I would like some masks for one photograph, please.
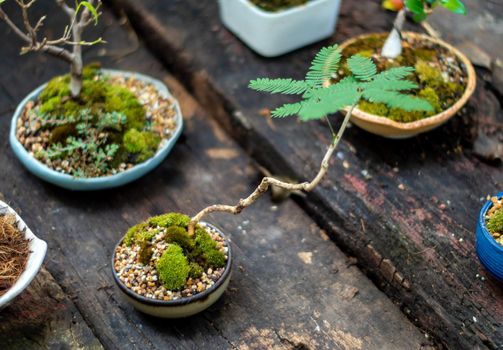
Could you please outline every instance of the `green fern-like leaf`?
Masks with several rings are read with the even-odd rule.
[[[371,59],[360,55],[355,55],[351,57],[346,61],[351,72],[358,80],[367,81],[371,80],[375,76],[377,72],[377,68]]]
[[[377,76],[371,81],[365,84],[363,89],[377,89],[395,91],[409,90],[417,88],[417,84],[410,80],[405,79],[403,80],[392,80],[385,78],[381,76]]]
[[[330,80],[332,74],[337,71],[341,57],[341,51],[338,47],[338,45],[332,45],[334,46],[325,47],[320,50],[314,58],[308,71],[305,79],[307,83],[315,87],[321,87],[325,82]]]
[[[254,80],[250,81],[249,87],[254,90],[264,92],[274,93],[291,94],[302,94],[306,92],[310,87],[305,81],[301,81],[290,79],[276,79],[261,78]]]
[[[406,78],[412,74],[415,70],[413,67],[393,67],[379,73],[375,78],[376,79],[379,77],[383,77],[389,80],[400,80]]]
[[[395,91],[389,91],[373,88],[375,89],[366,89],[363,93],[363,98],[371,102],[383,103],[392,108],[399,108],[408,111],[433,111],[433,107],[426,101],[422,99],[418,98],[405,94],[400,93]]]
[[[285,104],[282,106],[277,108],[271,112],[271,116],[277,118],[283,118],[288,116],[297,115],[302,107],[302,102],[297,102],[299,103]]]
[[[384,103],[390,108],[399,108],[409,111],[432,111],[433,107],[426,101],[401,92],[402,91],[417,88],[416,84],[407,78],[415,70],[410,67],[398,67],[377,73],[377,67],[371,59],[356,55],[346,61],[351,74],[333,85],[325,86],[337,70],[341,57],[341,53],[337,46],[331,46],[323,49],[318,53],[313,61],[304,81],[289,79],[257,79],[250,82],[250,88],[259,91],[271,93],[293,94],[302,95],[299,102],[286,104],[272,111],[272,116],[279,118],[296,115],[303,121],[315,120],[336,112],[348,106],[356,105],[362,98],[372,102]]]

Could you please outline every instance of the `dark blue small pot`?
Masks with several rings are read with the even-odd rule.
[[[484,267],[495,277],[501,281],[503,281],[503,247],[494,240],[487,228],[485,217],[487,212],[492,205],[492,201],[487,201],[482,208],[479,215],[476,231],[476,249],[479,259]],[[500,200],[503,196],[503,191],[496,195]]]

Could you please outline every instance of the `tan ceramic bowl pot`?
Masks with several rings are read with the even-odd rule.
[[[220,236],[224,238],[228,251],[227,255],[228,257],[224,272],[214,285],[202,292],[189,297],[174,300],[166,301],[149,298],[140,295],[127,288],[123,282],[118,277],[114,269],[115,249],[112,259],[112,273],[115,281],[124,299],[139,311],[149,315],[161,318],[182,318],[192,316],[205,310],[217,301],[228,287],[231,278],[232,262],[232,251],[230,243],[221,230],[210,224],[201,222],[202,225],[208,226],[215,230]],[[118,244],[122,244],[122,239]]]
[[[418,39],[436,44],[445,48],[454,54],[463,63],[466,68],[467,76],[467,85],[465,91],[461,97],[456,103],[446,110],[438,114],[416,121],[408,123],[397,122],[382,116],[374,115],[355,108],[351,118],[352,123],[369,132],[375,134],[388,138],[400,139],[409,138],[431,130],[443,124],[452,117],[464,106],[475,90],[476,84],[476,74],[473,66],[466,56],[454,47],[439,39],[423,34],[411,32],[402,32],[403,37]],[[377,33],[369,33],[352,38],[339,45],[343,49],[347,47],[355,42]],[[345,109],[346,113],[349,108]]]

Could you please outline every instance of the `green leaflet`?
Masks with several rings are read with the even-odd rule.
[[[304,81],[287,78],[274,79],[262,78],[251,81],[249,87],[255,90],[263,92],[302,95],[300,101],[283,105],[273,110],[271,116],[281,118],[298,115],[301,121],[317,120],[334,113],[348,106],[356,105],[362,98],[369,101],[383,103],[390,108],[398,108],[410,111],[430,111],[434,108],[425,100],[402,93],[402,91],[418,88],[416,83],[406,78],[415,70],[411,67],[395,67],[377,74],[377,68],[372,59],[357,55],[350,57],[347,61],[347,65],[352,75],[340,80],[339,82],[330,84],[331,77],[336,75],[341,57],[339,48],[335,45],[330,47],[321,49],[313,61]]]

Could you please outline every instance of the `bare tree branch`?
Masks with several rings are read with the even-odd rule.
[[[208,206],[191,218],[188,229],[188,233],[193,236],[197,223],[205,216],[214,212],[225,212],[233,214],[240,214],[244,209],[252,204],[265,193],[266,193],[270,186],[276,186],[291,191],[299,190],[308,192],[313,190],[321,181],[328,171],[330,159],[338,145],[347,126],[355,105],[352,105],[346,115],[337,134],[328,148],[323,158],[318,172],[312,181],[300,183],[291,183],[282,181],[272,177],[264,177],[256,189],[247,197],[243,199],[240,199],[238,205],[227,205],[219,204]]]
[[[23,29],[14,23],[0,6],[0,20],[3,20],[27,45],[21,48],[21,53],[34,52],[43,52],[62,59],[71,64],[70,74],[71,78],[70,89],[73,97],[79,96],[82,85],[82,71],[83,67],[82,56],[82,46],[88,46],[105,42],[100,38],[94,41],[86,41],[82,40],[82,33],[85,27],[95,20],[95,16],[91,16],[90,8],[77,1],[77,7],[73,8],[66,3],[66,0],[55,0],[56,4],[67,14],[70,19],[70,24],[66,26],[62,36],[59,38],[50,40],[45,37],[39,40],[37,33],[43,26],[46,16],[42,16],[33,27],[29,18],[29,8],[34,4],[36,0],[14,0],[22,11]],[[92,6],[97,10],[101,5],[101,0],[88,0],[88,4]],[[65,45],[73,47],[71,52],[64,47]],[[85,7],[81,12],[80,7]]]

